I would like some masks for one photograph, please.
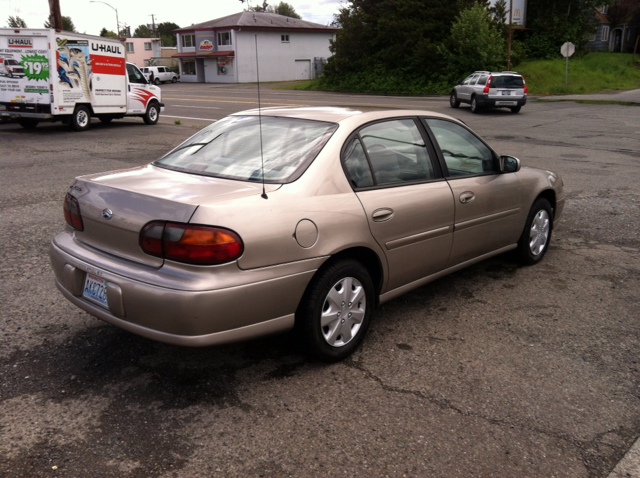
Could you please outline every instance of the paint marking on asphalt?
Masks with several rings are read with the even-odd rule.
[[[170,105],[173,107],[193,108],[212,109],[220,109],[222,108],[216,107],[197,106],[181,105]]]
[[[371,103],[358,103],[346,98],[343,99],[334,98],[328,101],[309,101],[303,104],[295,103],[278,102],[278,103],[261,102],[262,105],[285,106],[290,106],[299,107],[310,106],[314,104],[323,105],[332,104],[334,105],[342,103],[349,106],[360,107],[402,108],[411,109],[416,109],[416,105],[422,107],[420,108],[442,106],[443,101],[438,103],[410,104],[393,104]],[[252,104],[258,104],[257,100],[253,101],[226,100],[205,98],[182,98],[164,97],[163,100],[201,101],[202,102],[235,103]]]
[[[188,119],[191,120],[198,120],[212,122],[217,121],[216,119],[206,118],[198,118],[190,117],[178,116],[174,116],[162,114],[160,117],[163,118],[163,117],[168,118]]]

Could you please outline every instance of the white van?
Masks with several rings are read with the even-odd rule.
[[[163,82],[171,81],[173,83],[177,82],[178,78],[177,74],[168,67],[162,66],[151,66],[147,67],[144,67],[141,69],[146,78],[149,82],[157,85]]]
[[[21,76],[0,75],[0,117],[15,117],[18,123],[25,128],[33,128],[43,121],[68,123],[76,131],[89,129],[92,116],[104,122],[129,116],[141,116],[146,124],[156,124],[164,108],[159,87],[149,84],[135,64],[126,62],[124,43],[116,38],[98,37],[51,29],[13,29],[0,29],[0,52],[8,52],[24,71]]]

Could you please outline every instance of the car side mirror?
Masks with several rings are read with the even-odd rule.
[[[519,159],[511,156],[500,156],[500,171],[504,173],[516,172],[520,170],[521,166],[521,163]]]

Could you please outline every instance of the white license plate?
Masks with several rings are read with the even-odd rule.
[[[107,292],[107,287],[108,281],[105,280],[91,274],[87,273],[83,291],[83,297],[99,304],[108,309]]]
[[[506,91],[502,91],[502,95],[505,96],[509,96],[511,92],[507,90]]]
[[[496,106],[517,106],[517,102],[515,101],[496,101]]]

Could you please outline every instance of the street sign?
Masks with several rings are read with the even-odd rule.
[[[561,51],[562,56],[566,57],[567,58],[571,56],[575,53],[575,46],[572,42],[567,42],[562,45],[560,52]]]

